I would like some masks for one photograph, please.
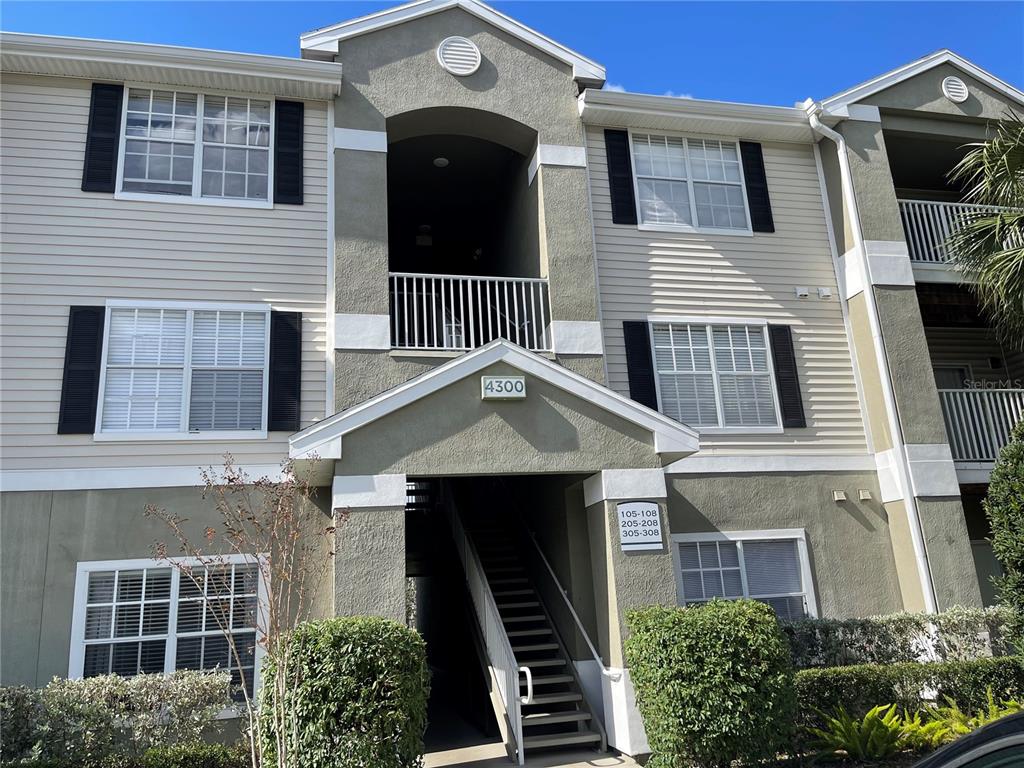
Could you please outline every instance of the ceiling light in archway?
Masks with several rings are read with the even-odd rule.
[[[433,161],[433,165],[438,168],[444,168],[448,166],[450,162],[448,158],[444,157],[436,157]]]

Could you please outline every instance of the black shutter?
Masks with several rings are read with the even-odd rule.
[[[799,382],[790,325],[769,325],[768,328],[782,416],[783,427],[805,428],[806,423]]]
[[[756,232],[775,232],[761,144],[753,142],[746,142],[740,141],[740,151],[752,228]]]
[[[71,306],[69,315],[57,434],[92,434],[95,430],[95,425],[101,363],[105,308],[100,306]]]
[[[624,321],[623,325],[628,379],[631,399],[654,410],[658,409],[656,385],[651,349],[648,323],[644,321]]]
[[[605,130],[604,133],[612,212],[613,223],[620,224],[637,225],[637,218],[628,134],[626,131]]]
[[[92,88],[81,189],[85,191],[111,193],[115,191],[124,86],[119,84],[93,83]]]
[[[301,362],[301,313],[271,311],[268,425],[268,431],[295,431],[299,429],[300,414]]]
[[[304,104],[300,102],[277,100],[275,104],[274,180],[273,203],[303,205],[303,152]]]

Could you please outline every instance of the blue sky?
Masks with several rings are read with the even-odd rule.
[[[610,83],[632,91],[759,103],[790,105],[809,96],[819,99],[938,49],[948,47],[1019,88],[1024,89],[1024,2],[585,2],[571,2],[494,2],[498,9],[606,66]],[[60,2],[1,0],[0,25],[4,30],[161,43],[292,56],[297,55],[299,33],[398,4],[394,2],[347,2],[321,1],[265,2],[242,0],[227,2]]]

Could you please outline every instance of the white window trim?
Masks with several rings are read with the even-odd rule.
[[[689,139],[718,141],[724,144],[730,143],[735,146],[739,161],[740,183],[747,225],[746,229],[703,227],[697,225],[696,201],[693,192],[694,181],[690,165],[689,149],[687,144],[684,153],[686,166],[687,178],[674,180],[687,183],[692,225],[680,224],[644,223],[640,205],[639,187],[634,150],[634,130],[630,129],[628,135],[631,169],[638,230],[750,237],[754,235],[753,231],[742,158],[738,139],[698,134],[688,134],[669,131],[635,131],[647,135],[653,135],[680,138],[685,142]]]
[[[264,209],[273,209],[274,173],[274,151],[276,99],[271,96],[263,96],[238,92],[196,89],[185,86],[174,86],[136,82],[125,82],[122,106],[114,199],[119,200],[154,202],[167,202],[183,204]],[[130,88],[191,93],[197,94],[197,110],[196,133],[194,144],[192,195],[183,195],[130,191],[123,190],[123,176],[126,140],[126,127],[128,107],[128,92]],[[267,200],[254,200],[234,198],[204,197],[201,193],[202,153],[203,143],[201,138],[205,95],[264,100],[270,101],[270,128],[268,140],[268,161]]]
[[[679,324],[702,325],[707,329],[718,420],[718,426],[688,425],[702,435],[729,434],[782,434],[784,431],[770,340],[767,329],[768,323],[766,319],[688,316],[674,316],[647,315],[649,342],[651,350],[657,400],[659,412],[664,413],[660,377],[654,357],[654,344],[653,327],[654,323],[665,324]],[[712,325],[732,325],[755,326],[764,328],[768,372],[777,422],[777,426],[727,426],[722,424],[723,408],[717,366],[710,330]]]
[[[83,679],[85,648],[85,625],[89,574],[94,571],[117,570],[137,570],[151,568],[170,568],[172,572],[171,590],[169,603],[172,608],[177,606],[180,575],[177,569],[180,565],[203,565],[199,558],[177,557],[164,560],[148,558],[100,561],[81,561],[77,563],[68,669],[68,679]],[[264,654],[263,645],[259,642],[260,632],[259,628],[266,625],[267,595],[267,586],[264,581],[264,572],[262,568],[258,570],[256,639],[254,656],[253,687],[253,696],[258,692],[261,680],[261,665]],[[173,672],[176,649],[176,611],[170,609],[166,639],[164,675]],[[229,554],[218,557],[218,564],[259,563],[265,561],[266,555]],[[229,716],[228,712],[222,712],[217,719]]]
[[[717,542],[727,541],[732,542],[776,540],[796,540],[808,616],[814,618],[819,616],[816,594],[810,566],[805,529],[801,528],[776,529],[673,534],[670,537],[672,544],[672,554],[677,586],[677,603],[683,605],[682,565],[680,560],[678,544],[686,543]],[[739,559],[744,591],[748,593],[745,571],[745,565],[741,554]]]
[[[96,415],[93,438],[93,442],[136,442],[157,441],[168,442],[264,440],[268,438],[269,356],[271,309],[267,304],[168,301],[108,299],[106,303]],[[125,431],[102,431],[102,422],[106,380],[109,330],[111,323],[111,310],[116,308],[182,310],[188,312],[186,324],[186,346],[183,379],[182,430],[157,432]],[[235,430],[191,432],[187,430],[191,388],[191,366],[190,358],[192,326],[192,315],[194,311],[260,312],[266,314],[264,345],[264,364],[261,429],[257,430]]]

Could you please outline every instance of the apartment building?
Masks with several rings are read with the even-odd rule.
[[[767,601],[782,617],[868,615],[990,602],[993,565],[979,504],[996,452],[1024,410],[1024,354],[999,341],[946,261],[942,242],[966,211],[946,172],[1024,93],[945,50],[832,97],[785,108],[604,91],[604,67],[475,0],[423,0],[303,34],[299,59],[10,34],[2,42],[3,265],[2,682],[41,684],[51,677],[231,665],[215,631],[196,621],[195,602],[150,548],[164,533],[141,512],[153,502],[186,516],[199,530],[216,519],[196,488],[200,466],[219,465],[227,452],[249,473],[274,475],[285,458],[315,470],[324,517],[343,509],[324,613],[372,613],[415,623],[428,641],[439,717],[499,730],[514,761],[533,750],[574,744],[647,751],[622,651],[626,611],[648,603],[685,604],[747,596]],[[259,600],[251,565],[240,557],[223,598]],[[239,675],[258,683],[257,648]]]

